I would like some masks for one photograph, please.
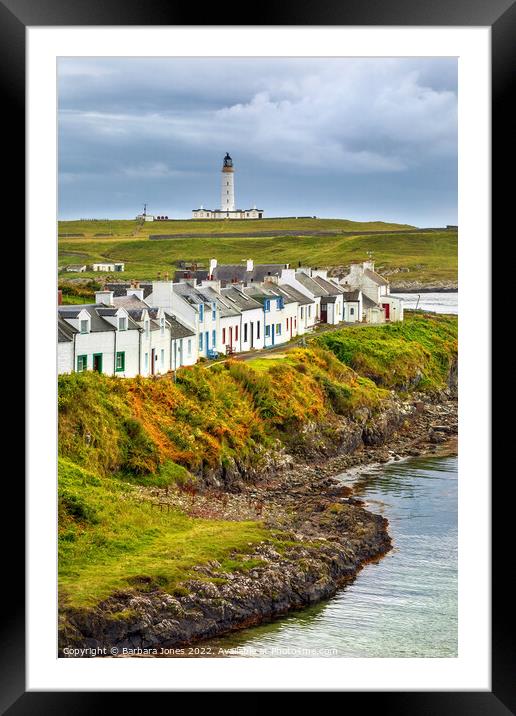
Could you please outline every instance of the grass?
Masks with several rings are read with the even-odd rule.
[[[349,327],[341,331],[329,332],[320,335],[314,340],[318,345],[332,351],[340,361],[351,367],[361,375],[373,380],[377,385],[402,391],[416,388],[420,390],[441,390],[446,387],[450,366],[457,356],[458,346],[458,320],[456,316],[434,314],[430,315],[406,312],[404,322],[364,327]]]
[[[400,279],[427,282],[457,280],[457,231],[419,231],[407,233],[408,226],[369,222],[365,223],[326,219],[208,222],[196,221],[156,222],[142,226],[133,221],[93,222],[60,222],[58,234],[83,233],[79,238],[59,238],[59,266],[77,262],[77,255],[86,263],[101,261],[124,261],[126,265],[123,279],[155,279],[158,272],[173,274],[174,262],[179,259],[191,260],[206,265],[213,256],[221,263],[238,263],[251,256],[256,262],[299,263],[320,266],[336,266],[367,259],[371,251],[380,270],[401,270]],[[259,230],[300,231],[300,236],[214,238],[211,234],[218,232],[238,233]],[[303,236],[302,231],[383,231],[380,235]],[[149,234],[182,234],[204,233],[202,238],[180,238],[155,241],[148,238]],[[62,279],[95,277],[99,275],[88,271],[86,274],[68,274]],[[103,232],[113,234],[104,238],[94,235]]]
[[[266,450],[277,448],[277,441],[286,446],[302,447],[307,423],[316,423],[330,436],[340,415],[352,419],[357,409],[366,408],[373,416],[388,400],[389,390],[436,390],[446,386],[447,373],[457,353],[457,317],[408,313],[405,323],[351,327],[309,338],[307,348],[285,348],[285,357],[256,358],[246,362],[229,360],[208,369],[198,366],[179,370],[176,384],[169,377],[122,379],[90,372],[59,376],[59,579],[61,604],[88,608],[119,590],[161,588],[170,593],[181,593],[183,581],[196,574],[193,568],[216,559],[227,569],[250,570],[249,549],[262,540],[273,540],[280,551],[290,544],[285,536],[268,532],[260,522],[234,522],[194,518],[178,511],[162,512],[137,499],[137,485],[157,486],[176,485],[181,487],[202,475],[238,464],[240,468],[259,470]]]
[[[251,565],[245,553],[261,541],[279,539],[257,522],[236,522],[192,518],[178,511],[161,512],[146,502],[138,502],[133,488],[113,479],[101,478],[65,459],[59,460],[59,591],[61,603],[75,607],[91,607],[118,591],[136,589],[143,591],[158,588],[173,594],[186,579],[201,576],[192,568],[215,560],[220,561],[226,571],[248,570]]]

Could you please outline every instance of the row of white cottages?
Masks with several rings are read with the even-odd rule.
[[[58,373],[91,370],[123,377],[161,374],[194,364],[200,359],[279,346],[310,331],[322,323],[336,325],[363,321],[378,322],[404,319],[401,299],[390,296],[388,282],[376,273],[371,263],[352,266],[349,274],[339,282],[328,277],[326,271],[307,268],[292,269],[287,265],[256,265],[250,260],[243,266],[220,266],[212,259],[207,277],[181,277],[179,281],[157,281],[139,284],[108,284],[105,290],[96,293],[95,304],[58,306]]]

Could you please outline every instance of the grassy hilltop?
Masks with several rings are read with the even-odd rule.
[[[108,261],[122,261],[126,263],[124,278],[153,279],[159,271],[173,273],[173,262],[179,259],[191,260],[206,265],[213,256],[223,263],[238,263],[248,258],[263,262],[336,266],[366,259],[371,251],[379,269],[386,271],[400,269],[403,280],[430,283],[436,281],[457,281],[457,231],[419,231],[408,225],[377,222],[358,222],[336,219],[274,219],[241,221],[177,221],[140,223],[135,221],[59,221],[59,265]],[[148,239],[151,234],[165,235],[174,237],[160,240]],[[256,232],[281,232],[274,236],[252,236]],[[335,232],[336,236],[316,235],[316,232]],[[235,235],[227,237],[213,236],[219,233]]]
[[[286,349],[286,356],[268,360],[230,361],[208,368],[199,365],[179,371],[177,384],[167,376],[160,379],[145,378],[121,379],[90,372],[59,376],[59,580],[61,605],[90,608],[118,590],[162,588],[170,593],[180,593],[182,581],[195,574],[195,566],[217,559],[227,571],[245,571],[253,566],[245,554],[260,541],[272,542],[278,551],[288,543],[288,536],[266,528],[261,520],[230,521],[194,516],[178,510],[159,511],[138,491],[148,487],[181,486],[186,490],[211,471],[228,471],[242,465],[260,475],[268,451],[279,443],[293,448],[300,443],[307,423],[317,424],[332,441],[339,418],[352,420],[358,409],[374,416],[390,397],[390,391],[436,391],[446,387],[448,374],[457,356],[457,317],[408,314],[405,323],[340,330],[310,339],[307,349]]]

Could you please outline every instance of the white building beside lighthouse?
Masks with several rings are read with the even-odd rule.
[[[234,169],[232,159],[227,152],[223,161],[221,187],[221,206],[220,210],[212,210],[201,207],[192,211],[192,219],[261,219],[263,216],[263,209],[257,209],[255,205],[252,209],[235,209]]]

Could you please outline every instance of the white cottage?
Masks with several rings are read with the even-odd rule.
[[[375,271],[373,261],[365,261],[360,264],[351,264],[349,273],[340,280],[340,286],[354,290],[359,289],[364,295],[382,309],[384,313],[384,321],[403,321],[403,302],[401,298],[390,296],[390,286],[388,280]],[[364,306],[364,313],[367,319],[366,311],[369,311],[369,315],[374,318],[374,322],[381,322],[378,311],[371,311],[372,306]]]

